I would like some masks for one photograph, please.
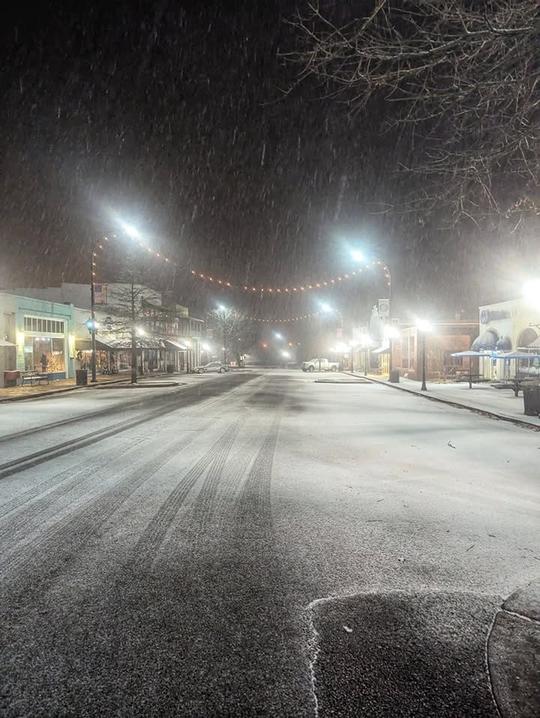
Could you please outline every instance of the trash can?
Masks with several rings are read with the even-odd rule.
[[[399,373],[399,369],[392,369],[390,373],[390,377],[389,379],[390,383],[399,383],[399,377],[400,377]]]
[[[3,385],[6,387],[15,387],[20,379],[20,371],[16,370],[10,371],[4,371],[4,381]]]
[[[84,386],[88,384],[88,371],[84,369],[78,369],[80,370],[76,370],[76,385]]]
[[[540,385],[535,386],[527,386],[523,388],[524,408],[524,414],[527,416],[540,416]]]

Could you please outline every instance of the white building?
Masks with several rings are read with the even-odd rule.
[[[75,340],[73,322],[73,305],[20,295],[10,291],[0,291],[0,385],[3,385],[4,372],[9,371],[29,372],[38,371],[49,374],[50,379],[61,379],[73,377],[74,372],[73,362],[75,351]]]
[[[540,306],[535,306],[523,298],[518,298],[479,307],[480,331],[471,348],[476,351],[509,352],[517,352],[529,354],[533,357],[540,354]],[[481,372],[486,378],[497,379],[513,376],[516,372],[525,373],[533,375],[540,374],[540,362],[536,358],[516,360],[508,360],[493,358],[484,358],[480,360],[481,366]]]

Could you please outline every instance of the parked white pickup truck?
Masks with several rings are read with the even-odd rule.
[[[339,367],[338,362],[332,362],[325,358],[314,358],[309,360],[302,363],[302,369],[304,372],[325,371],[338,371]]]

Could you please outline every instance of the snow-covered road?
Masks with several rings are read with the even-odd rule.
[[[319,382],[297,371],[268,371],[192,379],[180,388],[87,391],[0,407],[0,512],[2,685],[0,714],[10,716],[264,716],[497,716],[485,667],[485,642],[501,598],[540,575],[539,524],[540,434],[374,384]]]

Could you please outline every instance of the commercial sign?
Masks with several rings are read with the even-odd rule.
[[[388,319],[390,315],[390,300],[386,298],[387,299],[378,299],[378,314],[381,319]]]

